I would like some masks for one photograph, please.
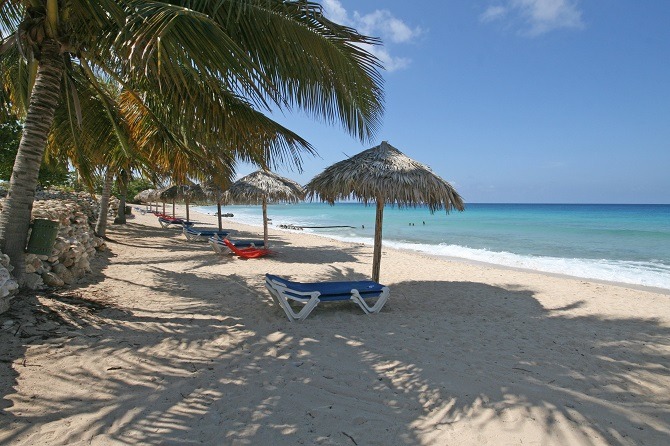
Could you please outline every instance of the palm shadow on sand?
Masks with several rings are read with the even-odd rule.
[[[97,311],[95,324],[78,321],[82,327],[73,338],[63,341],[76,355],[91,352],[109,359],[101,364],[87,364],[76,370],[56,371],[54,377],[62,388],[94,388],[89,394],[51,400],[45,395],[30,402],[41,416],[4,410],[3,418],[13,429],[3,440],[10,442],[30,431],[31,426],[100,413],[101,417],[81,431],[73,428],[64,443],[93,438],[148,444],[242,443],[304,444],[349,444],[376,431],[380,440],[396,438],[401,443],[418,444],[442,430],[468,422],[482,428],[502,418],[512,431],[530,417],[542,425],[546,439],[561,443],[567,422],[587,445],[597,437],[609,444],[635,443],[642,429],[655,445],[669,441],[668,396],[662,392],[650,397],[647,390],[667,382],[670,329],[654,319],[625,318],[613,320],[599,317],[569,315],[566,308],[546,309],[534,298],[534,291],[516,286],[499,287],[473,282],[410,281],[392,284],[392,297],[379,315],[366,315],[352,302],[318,306],[304,323],[289,323],[263,288],[262,273],[256,279],[199,272],[198,267],[178,274],[156,266],[147,270],[154,278],[151,292],[173,297],[170,309],[142,309],[139,295],[137,309],[110,308]],[[350,270],[332,267],[317,280],[340,280],[357,275]],[[30,397],[12,394],[12,400]],[[539,359],[531,352],[542,350]]]

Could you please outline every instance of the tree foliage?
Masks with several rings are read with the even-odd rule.
[[[21,123],[14,117],[1,124],[0,125],[0,180],[5,181],[9,181],[18,150],[21,137],[22,127]],[[43,188],[47,188],[53,186],[71,186],[72,174],[68,170],[66,162],[60,162],[53,160],[45,160],[41,165],[38,178],[38,184]]]

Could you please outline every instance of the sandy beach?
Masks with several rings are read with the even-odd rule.
[[[18,445],[105,445],[128,444],[179,445],[453,445],[670,445],[670,296],[662,292],[430,257],[417,253],[384,249],[380,281],[391,288],[391,297],[379,315],[366,315],[352,302],[319,305],[305,322],[290,323],[264,288],[265,272],[303,281],[369,279],[372,248],[302,233],[269,230],[273,257],[247,260],[216,255],[206,243],[188,242],[178,229],[161,229],[154,215],[136,215],[126,226],[110,226],[108,249],[96,258],[93,272],[70,290],[19,297],[39,305],[31,313],[17,301],[0,319],[2,329],[0,443]],[[235,236],[260,238],[263,229],[224,221]],[[191,213],[200,226],[215,226],[215,217]]]

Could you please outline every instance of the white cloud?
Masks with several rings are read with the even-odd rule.
[[[354,18],[353,22],[356,28],[362,33],[368,35],[376,35],[380,36],[385,40],[390,40],[391,42],[398,43],[408,42],[422,33],[420,28],[412,29],[403,22],[395,17],[387,10],[376,10],[370,13],[364,15],[354,11]]]
[[[480,21],[485,23],[510,19],[521,20],[524,24],[522,33],[531,36],[536,36],[554,30],[564,28],[583,28],[582,14],[575,0],[505,0],[489,7],[480,16]]]
[[[500,19],[508,13],[508,9],[502,6],[490,6],[480,17],[481,22],[489,22],[494,21]]]
[[[349,20],[347,12],[338,0],[322,0],[322,6],[323,6],[325,15],[331,20],[337,23],[348,25],[349,24]]]
[[[351,16],[338,0],[321,0],[325,15],[332,21],[355,28],[364,35],[380,37],[384,43],[385,47],[375,46],[369,46],[365,49],[378,57],[387,71],[393,71],[405,68],[411,63],[411,59],[402,57],[392,56],[389,51],[389,43],[396,44],[409,43],[422,34],[422,29],[418,27],[412,28],[400,19],[396,18],[389,10],[380,9],[364,14],[355,10]]]
[[[381,47],[370,47],[366,49],[374,55],[379,59],[386,70],[390,72],[406,68],[411,63],[411,59],[402,57],[395,57],[390,54],[385,48]]]

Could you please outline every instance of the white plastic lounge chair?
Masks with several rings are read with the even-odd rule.
[[[370,281],[353,281],[309,283],[293,282],[272,274],[266,274],[266,287],[275,301],[284,311],[290,321],[304,320],[320,302],[351,300],[357,303],[366,314],[377,313],[382,309],[390,294],[389,288],[376,282]],[[291,301],[305,305],[296,313],[290,305]],[[367,304],[366,299],[376,299],[375,303],[371,306]]]

